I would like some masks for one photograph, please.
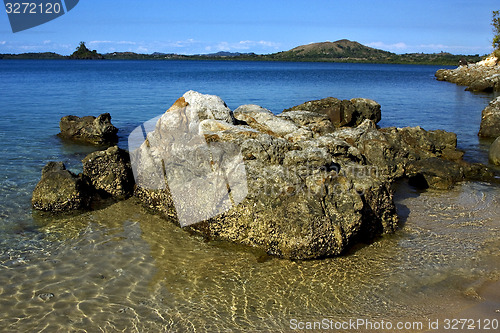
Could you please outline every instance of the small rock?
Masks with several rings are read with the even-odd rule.
[[[35,209],[50,212],[60,212],[86,208],[89,206],[93,193],[92,187],[89,185],[88,180],[83,174],[77,175],[67,170],[62,162],[50,162],[43,168],[41,179],[34,189],[32,197],[32,205]]]
[[[83,174],[88,177],[95,189],[106,196],[111,196],[119,198],[129,197],[133,193],[134,179],[129,155],[126,151],[115,146],[103,151],[99,151],[89,154],[82,160],[83,166]]]
[[[349,100],[342,100],[332,97],[328,97],[323,99],[310,101],[304,103],[285,110],[283,111],[283,115],[290,111],[308,111],[326,115],[328,116],[332,124],[336,127],[341,127],[345,126],[354,127],[360,125],[364,120],[368,119],[373,121],[376,123],[381,120],[381,113],[380,104],[372,100],[361,98],[357,98]]]
[[[66,116],[61,119],[59,124],[61,132],[57,135],[63,138],[81,142],[100,145],[115,143],[119,140],[117,135],[118,129],[111,124],[111,117],[109,113],[104,113],[97,117],[91,116],[80,117],[72,115]]]
[[[39,299],[44,300],[42,301],[47,301],[53,298],[54,296],[54,294],[52,293],[42,293],[37,295]]]
[[[270,111],[257,105],[242,105],[233,112],[236,119],[246,122],[251,127],[263,132],[280,136],[286,135],[298,130],[298,126],[288,119],[281,118],[276,116]]]

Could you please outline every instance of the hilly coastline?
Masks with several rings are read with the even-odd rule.
[[[459,61],[477,62],[483,59],[480,55],[456,55],[444,52],[428,54],[422,53],[416,53],[398,54],[366,46],[354,41],[343,39],[333,42],[324,42],[314,43],[298,46],[287,51],[261,55],[253,53],[237,53],[223,51],[210,54],[187,55],[171,53],[162,53],[156,52],[149,54],[143,54],[131,52],[117,52],[100,54],[95,50],[91,51],[86,48],[83,41],[71,56],[65,56],[52,52],[12,54],[0,54],[0,59],[105,59],[128,60],[167,60],[171,59],[192,60],[235,60],[258,61],[293,61],[316,62],[335,62],[368,63],[416,64],[457,65]]]

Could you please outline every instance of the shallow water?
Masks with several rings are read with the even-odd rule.
[[[403,220],[401,230],[339,258],[308,261],[291,261],[272,258],[262,261],[260,251],[218,242],[206,242],[145,211],[133,199],[115,204],[98,211],[51,220],[38,215],[37,220],[49,243],[14,258],[5,253],[1,256],[0,293],[0,323],[9,331],[79,331],[83,332],[206,331],[290,331],[290,319],[315,320],[326,318],[344,320],[363,318],[377,320],[407,320],[427,322],[443,316],[457,314],[482,302],[476,293],[484,282],[500,279],[500,202],[499,189],[488,184],[466,183],[449,192],[429,191],[419,194],[405,187],[397,199],[398,208]],[[485,317],[499,318],[500,299],[496,299],[497,307],[487,307]]]

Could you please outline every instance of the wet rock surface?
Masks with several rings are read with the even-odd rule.
[[[98,145],[104,145],[116,143],[118,139],[117,133],[118,129],[111,124],[111,117],[109,113],[104,113],[97,117],[91,116],[80,117],[71,115],[61,118],[59,125],[60,127],[60,133],[57,135],[62,138],[84,143]]]
[[[61,162],[50,162],[43,168],[41,179],[34,189],[32,200],[33,207],[38,210],[50,212],[61,212],[88,208],[92,195],[92,189],[86,177],[82,175],[76,175],[70,171],[65,169],[65,165]]]
[[[92,208],[93,203],[102,199],[120,200],[132,196],[135,184],[128,152],[115,146],[103,151],[97,151],[86,156],[83,160],[83,173],[77,175],[66,169],[63,162],[50,162],[43,168],[41,179],[35,188],[32,197],[32,206],[37,210],[54,213],[66,212],[74,210],[82,210]]]
[[[102,196],[107,197],[126,198],[133,194],[134,180],[128,152],[115,146],[103,151],[99,151],[89,154],[82,160],[83,166],[83,173],[89,180],[92,185]]]
[[[361,98],[356,98],[349,100],[340,100],[333,97],[330,97],[319,100],[309,101],[285,110],[283,112],[284,117],[288,111],[308,111],[326,115],[330,120],[333,126],[336,127],[351,126],[351,127],[360,125],[366,119],[372,120],[374,123],[378,123],[381,119],[381,109],[380,104],[372,100]]]
[[[486,108],[482,112],[481,123],[480,125],[479,136],[489,138],[497,138],[500,134],[500,97],[495,98],[497,99],[492,100]]]
[[[489,158],[490,162],[496,165],[500,165],[500,135],[493,143],[490,148],[489,153]]]

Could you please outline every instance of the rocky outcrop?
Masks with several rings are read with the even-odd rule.
[[[116,143],[118,139],[117,133],[118,129],[111,124],[111,117],[109,113],[104,113],[97,117],[90,116],[80,117],[71,115],[61,118],[59,125],[61,132],[57,135],[62,138],[97,145],[104,145]]]
[[[380,104],[372,100],[361,98],[357,98],[349,100],[340,100],[333,97],[329,97],[319,100],[309,101],[291,108],[283,110],[285,116],[287,111],[308,111],[326,115],[330,120],[334,127],[340,127],[347,126],[354,127],[359,125],[366,119],[372,120],[374,123],[378,123],[381,119],[381,109]]]
[[[62,162],[50,162],[43,168],[41,179],[34,189],[32,200],[33,207],[38,210],[52,212],[61,212],[81,209],[85,209],[89,206],[92,196],[92,189],[84,175],[77,175],[67,170]]]
[[[496,165],[500,165],[500,135],[493,143],[490,147],[489,154],[489,158],[490,162]]]
[[[497,99],[492,100],[486,108],[482,112],[481,123],[480,125],[479,136],[487,138],[497,138],[500,134],[500,97],[495,98]]]
[[[107,197],[125,198],[130,196],[133,192],[134,180],[128,152],[115,146],[103,151],[99,151],[89,154],[82,160],[83,164],[83,174],[87,176],[94,189],[98,191],[102,196]]]
[[[380,120],[380,106],[375,102],[362,99],[343,101],[328,99],[331,113],[324,108],[288,111],[276,116],[264,108],[254,105],[246,105],[236,109],[233,115],[219,98],[188,91],[151,128],[146,140],[130,153],[137,183],[135,194],[147,206],[209,238],[226,240],[261,248],[268,252],[285,258],[304,259],[338,255],[351,245],[362,239],[370,239],[381,234],[394,232],[399,224],[390,187],[394,180],[403,177],[410,177],[416,185],[448,189],[455,182],[468,178],[486,178],[492,175],[480,165],[471,165],[461,160],[463,153],[456,149],[456,135],[443,131],[426,131],[420,127],[378,129],[375,122]],[[361,122],[356,128],[344,126]],[[189,98],[195,98],[196,103],[189,103]]]
[[[479,92],[487,92],[500,91],[500,65],[498,59],[493,55],[488,58],[478,63],[461,66],[455,69],[440,69],[435,74],[438,81],[446,81],[460,85],[467,86],[467,90]]]
[[[56,213],[89,208],[95,202],[102,199],[112,198],[120,200],[132,196],[134,187],[134,179],[130,163],[129,153],[115,146],[103,151],[97,151],[86,156],[83,160],[83,173],[77,175],[67,170],[62,162],[50,162],[43,168],[41,179],[35,188],[32,197],[32,207],[38,210]]]

